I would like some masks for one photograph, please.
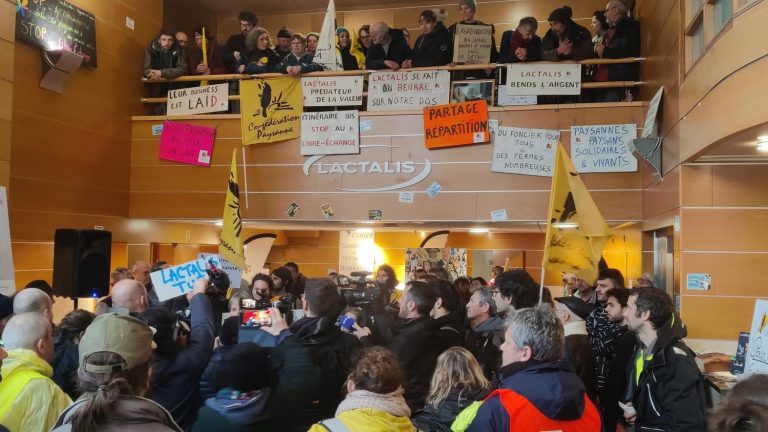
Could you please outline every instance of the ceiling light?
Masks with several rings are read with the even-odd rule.
[[[768,142],[768,135],[761,135],[763,136],[758,136],[757,139],[758,143],[764,142]]]
[[[578,228],[578,224],[577,223],[567,222],[560,222],[558,223],[552,223],[553,227],[563,229],[567,229]]]
[[[759,152],[763,152],[768,153],[768,142],[762,142],[757,145],[757,149]]]
[[[363,228],[359,228],[355,230],[355,232],[360,233],[370,233],[374,231],[371,229]]]
[[[218,220],[214,222],[215,227],[216,226],[220,226],[219,227],[223,226],[223,222],[222,220]]]
[[[486,228],[470,228],[469,231],[471,233],[488,233],[490,229]]]

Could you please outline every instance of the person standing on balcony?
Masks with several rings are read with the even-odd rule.
[[[632,57],[638,57],[640,53],[640,31],[638,22],[633,18],[629,16],[629,9],[622,0],[610,0],[606,7],[606,18],[609,28],[600,44],[595,45],[594,50],[597,57],[609,59],[618,59]],[[623,64],[603,65],[598,66],[594,76],[594,81],[636,81],[638,77],[638,63]],[[627,94],[623,88],[605,89],[596,96],[598,102],[617,102],[626,98]]]
[[[370,25],[370,34],[373,42],[368,51],[366,58],[366,69],[371,70],[379,70],[388,69],[396,71],[400,69],[403,62],[411,56],[411,50],[404,38],[402,31],[395,29],[391,29],[385,22],[375,22]]]
[[[187,72],[187,66],[184,51],[174,40],[174,35],[170,30],[162,29],[156,39],[152,41],[145,51],[143,67],[143,74],[145,78],[151,81],[156,81],[162,79],[171,79],[179,77],[183,75]],[[161,84],[155,84],[151,86],[151,97],[166,97],[172,84],[165,83]],[[154,104],[154,113],[157,115],[164,115],[166,111],[166,104]]]
[[[563,6],[552,11],[548,19],[550,27],[542,40],[542,60],[547,61],[576,61],[593,58],[594,54],[591,41],[591,35],[587,29],[575,23],[572,19],[572,9],[567,6]]]
[[[411,58],[403,63],[403,68],[419,67],[442,66],[452,62],[452,39],[447,29],[439,18],[438,14],[433,10],[424,10],[421,14],[418,22],[422,33],[417,39],[413,48]]]
[[[541,38],[535,34],[538,27],[538,23],[535,17],[526,17],[520,20],[518,27],[514,30],[505,31],[502,36],[498,62],[503,63],[526,62],[541,61]]]

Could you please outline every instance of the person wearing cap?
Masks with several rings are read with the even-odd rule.
[[[547,61],[576,61],[591,58],[595,56],[591,40],[591,34],[586,28],[576,23],[572,19],[572,9],[568,6],[563,6],[552,11],[548,19],[550,27],[542,40],[542,60]]]
[[[281,60],[291,53],[291,41],[293,36],[293,32],[288,28],[284,26],[277,33],[277,45],[275,49]]]
[[[593,402],[596,398],[595,365],[595,361],[586,329],[586,319],[591,311],[591,306],[576,297],[559,297],[555,299],[555,313],[564,327],[565,345],[564,360],[574,368],[578,376],[582,379],[589,397]]]
[[[52,379],[53,370],[49,363],[54,354],[54,343],[51,323],[45,315],[33,311],[12,316],[3,330],[2,338],[8,356],[3,362],[0,372],[0,424],[12,431],[37,432],[46,432],[50,430],[61,412],[73,402]]]
[[[63,412],[53,427],[52,432],[111,432],[122,431],[141,432],[182,431],[168,412],[158,404],[144,397],[149,388],[153,350],[153,330],[142,321],[125,314],[111,312],[97,316],[85,332],[79,344],[79,381],[84,393],[74,404]]]

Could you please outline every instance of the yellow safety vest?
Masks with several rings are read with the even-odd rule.
[[[45,379],[46,377],[37,371],[27,370],[17,370],[7,377],[3,377],[0,383],[0,420],[2,420],[8,412],[19,395],[29,382],[35,379]]]

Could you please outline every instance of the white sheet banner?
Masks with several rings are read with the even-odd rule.
[[[581,64],[575,64],[517,63],[507,65],[507,73],[506,94],[511,95],[579,95],[581,91]]]
[[[204,86],[169,90],[167,101],[167,115],[188,115],[226,111],[228,110],[228,103],[229,83]]]
[[[302,77],[301,80],[303,95],[304,107],[328,106],[358,106],[362,105],[363,97],[363,84],[364,80],[362,76],[340,76],[336,77]]]
[[[369,79],[367,111],[384,111],[420,109],[427,106],[445,105],[449,103],[450,84],[450,71],[375,71],[370,74]]]
[[[314,112],[306,112],[302,114],[301,127],[301,155],[305,156],[314,155],[339,154],[360,154],[358,110],[350,110],[348,111]]]
[[[637,124],[620,124],[611,125],[571,126],[571,156],[575,167],[579,173],[637,172],[638,164],[637,160],[630,150],[629,145],[637,136]]]
[[[549,177],[553,176],[553,168],[554,158],[560,134],[558,130],[534,129],[529,129],[513,127],[506,127],[498,126],[495,131],[495,137],[493,141],[493,154],[491,171],[497,172]]]
[[[359,271],[367,271],[372,272],[375,264],[375,254],[376,250],[374,240],[374,231],[357,230],[353,231],[340,231],[339,250],[339,274],[350,276],[352,272]]]

